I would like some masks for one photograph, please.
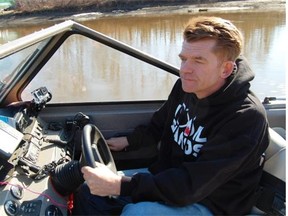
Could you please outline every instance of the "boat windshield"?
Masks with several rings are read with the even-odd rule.
[[[11,54],[0,59],[0,95],[2,95],[7,88],[14,82],[18,82],[17,81],[21,76],[21,74],[23,74],[25,70],[31,63],[44,46],[47,44],[48,40],[46,40],[32,45],[21,50],[15,52]]]

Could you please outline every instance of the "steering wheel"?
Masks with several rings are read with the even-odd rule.
[[[80,161],[81,166],[89,166],[95,169],[96,165],[95,161],[99,162],[105,165],[116,174],[117,171],[113,157],[105,139],[100,131],[96,126],[91,124],[86,124],[83,129],[82,140],[82,153]]]
[[[111,170],[115,173],[117,173],[117,171],[114,160],[106,141],[103,136],[99,130],[96,126],[91,124],[84,125],[82,136],[82,152],[81,156],[80,161],[75,161],[73,160],[69,162],[58,165],[50,175],[52,184],[58,193],[66,196],[75,191],[84,181],[83,176],[81,172],[81,167],[85,166],[89,166],[95,169],[96,165],[95,161],[99,162],[107,166]]]

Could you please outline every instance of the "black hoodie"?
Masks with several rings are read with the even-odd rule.
[[[147,201],[159,201],[170,205],[183,206],[194,203],[201,203],[210,209],[214,214],[221,215],[225,214],[234,215],[246,214],[250,211],[256,197],[256,191],[262,172],[261,157],[269,144],[267,118],[262,104],[250,90],[250,83],[254,76],[245,59],[240,57],[236,63],[239,69],[230,76],[227,84],[218,91],[206,98],[198,99],[194,93],[186,93],[182,90],[180,78],[175,84],[168,99],[164,104],[153,116],[149,125],[136,128],[134,132],[127,137],[130,148],[137,148],[142,145],[147,145],[160,143],[159,158],[149,169],[152,174],[139,173],[133,176],[131,182],[123,182],[121,186],[121,195],[130,195],[134,202]]]

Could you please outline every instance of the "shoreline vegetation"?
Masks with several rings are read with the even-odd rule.
[[[193,14],[209,12],[225,11],[230,12],[242,10],[258,11],[269,10],[285,11],[286,7],[286,0],[200,0],[48,0],[10,0],[14,3],[10,8],[0,11],[0,27],[18,25],[31,25],[39,23],[63,21],[69,19],[77,21],[96,19],[105,16],[139,15],[148,14],[181,13],[189,13]]]

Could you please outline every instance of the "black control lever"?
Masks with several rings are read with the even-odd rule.
[[[89,116],[86,115],[81,112],[80,112],[76,114],[74,118],[74,120],[81,129],[87,124],[91,121],[90,120]]]

